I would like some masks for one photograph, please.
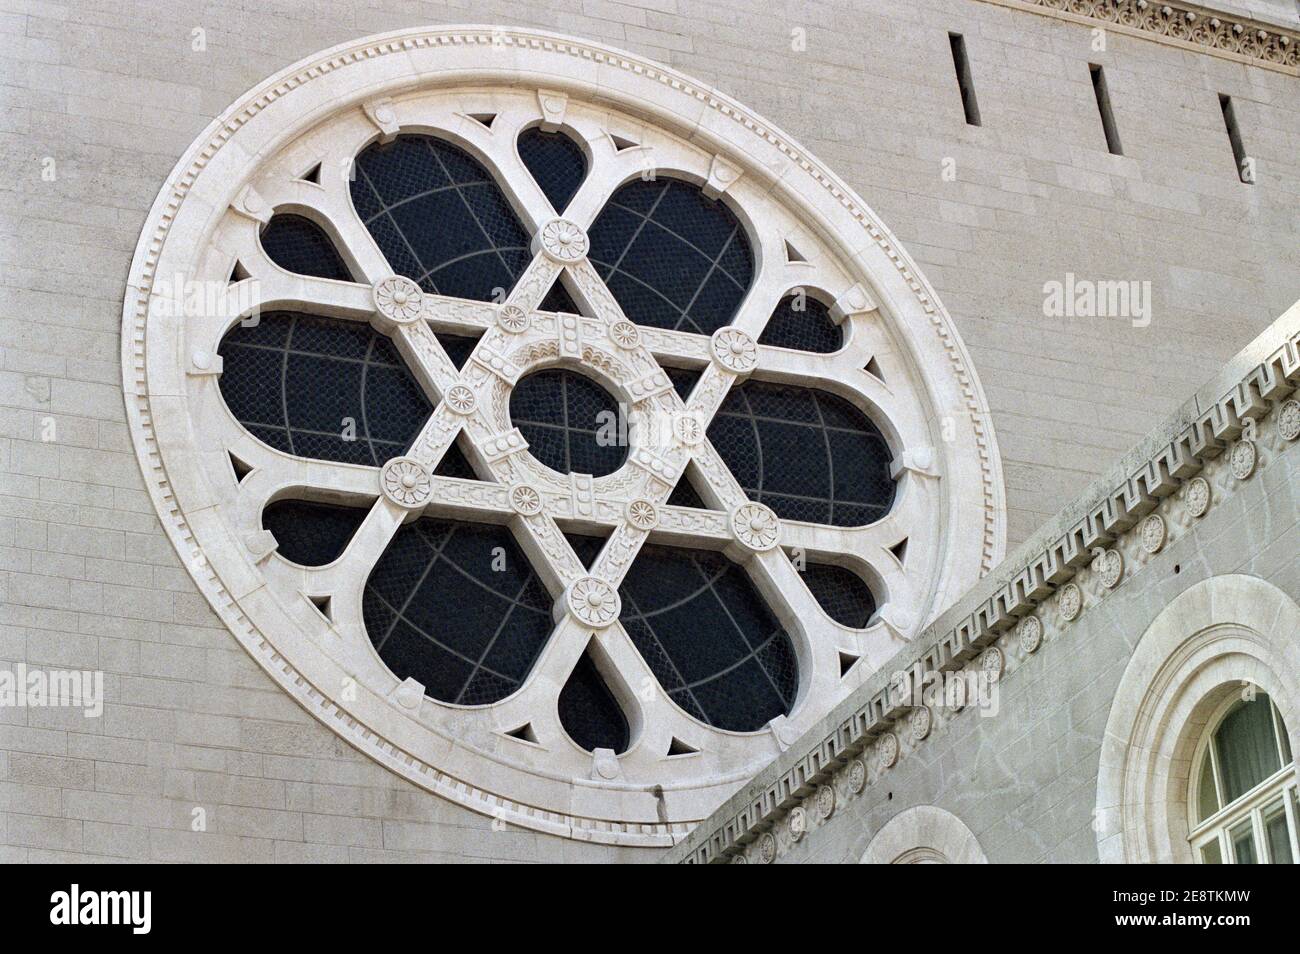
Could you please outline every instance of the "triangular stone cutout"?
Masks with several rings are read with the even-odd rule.
[[[308,598],[320,613],[329,621],[333,623],[332,610],[332,597],[328,595],[322,596],[309,596]]]
[[[440,342],[455,366],[459,369],[463,368],[479,341],[479,336],[458,335],[442,332],[434,332],[435,338]]]
[[[504,734],[510,737],[535,744],[538,744],[538,740],[531,724],[532,723],[526,723]]]
[[[251,465],[248,464],[238,457],[233,453],[228,451],[228,458],[237,483],[241,483],[253,469]]]
[[[627,717],[597,667],[589,650],[583,653],[559,695],[558,702],[559,717],[564,730],[577,745],[590,752],[600,749],[609,749],[616,755],[626,750],[630,741],[630,731]]]
[[[875,377],[883,383],[885,379],[882,371],[874,355],[868,362],[864,369],[868,373]]]
[[[449,477],[470,480],[475,480],[479,479],[468,459],[459,445],[459,439],[449,446],[433,472],[437,476]]]
[[[628,149],[637,148],[640,144],[626,137],[611,133],[610,138],[615,146],[616,150],[620,152]]]
[[[667,755],[668,757],[696,754],[699,750],[674,736],[671,740]]]
[[[232,269],[229,282],[233,284],[247,279],[251,277],[250,273],[246,269],[237,259]]]
[[[908,538],[904,538],[896,544],[888,549],[894,555],[901,565],[905,564],[908,542]]]
[[[690,393],[702,374],[701,370],[666,367],[662,368],[680,397],[685,401],[689,398]]]
[[[843,678],[853,666],[861,657],[840,651],[838,655],[839,656],[840,670],[841,677]]]
[[[538,306],[538,310],[543,311],[579,315],[583,314],[563,283],[562,278],[557,276],[546,295]]]
[[[675,486],[667,501],[668,505],[703,509],[710,509],[696,489],[692,477],[696,475],[696,468],[693,462],[688,464],[684,472]]]
[[[321,163],[317,163],[299,178],[304,181],[310,182],[319,185],[321,173]]]
[[[497,117],[496,113],[474,113],[468,114],[470,118],[487,128],[490,130]]]
[[[564,535],[585,567],[590,569],[603,548],[607,538],[577,532],[565,531]]]
[[[788,263],[798,263],[807,264],[807,258],[787,239],[784,244]]]

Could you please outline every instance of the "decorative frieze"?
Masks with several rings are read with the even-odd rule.
[[[1282,410],[1300,403],[1288,396],[1300,386],[1300,322],[1292,321],[1280,346],[1166,444],[1154,447],[1148,460],[1111,492],[1098,495],[1092,525],[1082,520],[1040,552],[1021,555],[1023,569],[1010,575],[1014,583],[997,587],[981,584],[990,595],[973,613],[940,630],[926,631],[931,647],[921,653],[919,665],[933,672],[962,668],[978,656],[978,668],[993,681],[1005,678],[1007,659],[995,642],[1006,629],[1002,622],[1019,613],[1016,638],[1025,652],[1035,651],[1046,634],[1041,617],[1032,610],[1055,594],[1060,621],[1077,620],[1084,606],[1083,588],[1071,579],[1089,566],[1102,596],[1122,580],[1125,562],[1119,547],[1122,538],[1151,554],[1154,539],[1161,538],[1155,553],[1167,546],[1171,523],[1166,513],[1151,513],[1177,494],[1192,519],[1205,515],[1212,502],[1212,483],[1199,472],[1221,455],[1226,458],[1214,466],[1221,476],[1248,469],[1232,461],[1232,449],[1248,442],[1236,439],[1252,420],[1256,429],[1271,414],[1280,439],[1295,440]],[[895,718],[887,684],[864,697],[834,729],[811,747],[828,764],[844,765],[845,790],[855,795],[865,791],[871,773],[859,754],[875,739],[876,762],[881,770],[888,768],[884,756],[896,749],[897,740],[890,728]],[[772,802],[746,815],[744,825],[710,821],[692,833],[684,863],[724,862],[755,827],[767,824],[790,806]],[[796,792],[798,770],[792,767],[773,786]],[[1247,476],[1259,466],[1257,441],[1250,441],[1250,465]],[[1109,545],[1094,558],[1087,544],[1105,537]],[[946,711],[956,716],[962,707],[953,704]],[[912,744],[921,744],[913,726]],[[971,650],[985,647],[982,655]]]

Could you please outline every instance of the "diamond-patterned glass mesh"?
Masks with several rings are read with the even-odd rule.
[[[281,213],[273,216],[259,234],[263,249],[272,262],[289,272],[311,276],[352,282],[352,276],[330,238],[320,226],[306,217],[290,213]]]
[[[790,713],[797,689],[798,677],[794,648],[788,636],[743,569],[719,553],[646,544],[633,563],[620,590],[623,606],[621,621],[654,674],[671,697],[688,713],[717,728],[736,731],[758,730],[777,715]]]
[[[876,610],[876,603],[870,589],[862,578],[849,569],[837,565],[808,562],[800,575],[810,591],[827,614],[842,625],[856,629],[864,628]]]
[[[519,156],[557,213],[563,212],[585,178],[587,163],[581,147],[563,132],[547,133],[538,127],[532,127],[522,132],[517,139]]]
[[[548,369],[524,377],[516,385],[510,397],[510,419],[529,443],[529,450],[539,461],[561,473],[577,472],[600,476],[614,472],[622,465],[628,451],[618,426],[618,404],[609,393],[585,376],[561,369]]]
[[[370,145],[357,157],[351,191],[355,207],[394,271],[417,281],[426,292],[484,301],[499,300],[501,292],[510,290],[531,259],[528,236],[491,175],[479,162],[457,147],[428,135],[399,135],[391,143]]]
[[[287,560],[303,566],[325,566],[340,556],[368,513],[366,508],[339,506],[286,498],[267,505],[262,514],[262,526],[274,535],[278,544],[277,552]]]
[[[232,413],[252,434],[278,450],[304,457],[377,466],[407,451],[433,408],[388,338],[364,324],[289,312],[268,312],[254,326],[236,325],[226,334],[219,348],[225,366],[219,380],[220,391]]]
[[[891,454],[883,435],[864,413],[838,396],[817,389],[751,380],[731,390],[708,429],[708,436],[749,498],[766,504],[782,518],[841,526],[862,526],[876,521],[890,512],[896,487],[890,474]]]
[[[589,231],[591,261],[630,320],[652,326],[708,334],[731,322],[753,278],[754,262],[748,239],[740,223],[722,200],[708,200],[697,186],[670,179],[638,180],[620,188],[603,209]]]
[[[513,692],[527,675],[553,629],[552,600],[507,527],[423,518],[400,528],[371,573],[362,598],[366,630],[380,657],[400,680],[411,676],[424,684],[428,696],[447,703],[477,705],[498,701]]]
[[[837,351],[843,346],[843,329],[833,322],[828,306],[806,295],[787,295],[778,304],[759,339],[759,344],[819,353],[829,353]]]
[[[574,742],[587,751],[602,748],[612,749],[616,754],[625,751],[630,741],[629,726],[625,715],[589,654],[584,652],[559,696],[558,707],[561,724]]]

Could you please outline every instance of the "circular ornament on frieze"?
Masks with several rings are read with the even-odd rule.
[[[913,711],[910,720],[911,735],[914,742],[923,741],[929,734],[932,727],[932,714],[929,706],[920,706]]]
[[[1289,399],[1281,405],[1278,411],[1278,432],[1286,441],[1294,441],[1300,437],[1300,400]]]
[[[523,516],[533,516],[539,514],[543,508],[543,499],[541,493],[533,485],[519,484],[512,487],[509,492],[509,501],[512,508]]]
[[[777,853],[777,846],[775,836],[770,832],[766,832],[760,836],[758,843],[757,852],[759,861],[764,864],[770,864],[775,860]]]
[[[540,243],[543,253],[553,261],[559,264],[572,264],[582,260],[587,254],[589,246],[588,237],[582,228],[570,220],[557,218],[545,223],[540,233]]]
[[[780,525],[779,520],[773,511],[762,503],[748,502],[739,506],[732,512],[730,520],[732,532],[737,540],[748,549],[758,552],[772,550],[778,543]]]
[[[609,331],[610,337],[617,347],[628,350],[638,347],[640,343],[640,332],[632,322],[620,319],[612,324]]]
[[[743,330],[733,327],[723,327],[714,332],[711,339],[711,352],[716,363],[725,370],[735,373],[744,373],[752,370],[757,365],[757,346],[751,336]]]
[[[658,508],[653,501],[646,499],[637,499],[629,502],[626,508],[626,516],[629,523],[638,529],[648,531],[657,526],[659,519]]]
[[[1124,562],[1122,554],[1116,549],[1107,549],[1097,556],[1093,563],[1093,567],[1096,572],[1103,587],[1111,589],[1118,585],[1123,576]]]
[[[861,759],[855,759],[850,762],[848,770],[848,778],[849,788],[852,793],[856,795],[861,793],[865,788],[867,777],[867,772],[865,764]]]
[[[1067,621],[1074,621],[1079,615],[1082,608],[1082,592],[1078,585],[1073,583],[1066,583],[1058,592],[1058,607],[1063,618]]]
[[[529,322],[527,313],[519,306],[512,304],[505,304],[499,308],[496,318],[498,326],[503,330],[511,334],[518,334],[527,329]]]
[[[899,745],[897,737],[891,732],[886,732],[877,740],[877,752],[879,764],[882,769],[888,769],[896,763],[899,753]]]
[[[469,386],[462,384],[456,384],[449,389],[446,396],[446,403],[453,412],[460,415],[469,415],[476,409],[476,394]]]
[[[801,807],[796,807],[789,813],[788,824],[788,829],[792,842],[797,842],[801,840],[807,829],[807,816],[805,810]]]
[[[431,477],[429,471],[420,461],[407,457],[398,457],[390,460],[381,468],[380,477],[381,490],[385,497],[399,506],[410,509],[420,508],[428,501],[431,491]]]
[[[372,288],[372,299],[376,309],[381,316],[388,321],[397,324],[409,324],[419,319],[423,311],[423,294],[418,284],[405,276],[393,275],[379,280]]]
[[[1188,512],[1193,518],[1200,518],[1207,512],[1212,500],[1212,493],[1210,484],[1205,478],[1197,476],[1193,478],[1187,483],[1184,496]]]
[[[991,684],[999,681],[1004,671],[1004,659],[1001,650],[996,647],[991,647],[986,650],[981,658],[981,670]]]
[[[1247,438],[1235,442],[1230,455],[1230,466],[1233,476],[1240,480],[1247,480],[1253,473],[1257,463],[1257,451],[1255,443]]]
[[[1035,653],[1041,644],[1043,631],[1041,622],[1037,616],[1031,615],[1024,618],[1018,626],[1018,639],[1021,650],[1027,654]]]
[[[705,428],[697,415],[689,411],[684,410],[675,415],[673,423],[673,433],[684,446],[691,447],[698,445],[703,439],[705,435]]]
[[[1150,554],[1157,554],[1163,547],[1167,538],[1167,526],[1162,516],[1158,514],[1151,514],[1142,521],[1139,530],[1139,538],[1143,549]]]
[[[836,797],[834,787],[827,784],[819,787],[815,795],[815,804],[819,818],[825,820],[831,817],[836,807]]]
[[[614,588],[606,581],[593,577],[584,577],[574,582],[569,589],[567,601],[570,612],[583,624],[593,627],[604,627],[615,621],[619,616],[621,605],[620,599]]]

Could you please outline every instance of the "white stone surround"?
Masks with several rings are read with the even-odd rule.
[[[626,844],[670,844],[844,696],[1000,557],[1004,531],[1000,466],[978,381],[941,305],[897,244],[859,199],[790,140],[718,93],[638,58],[547,34],[487,28],[406,31],[341,46],[290,68],[249,93],[201,136],[160,193],[137,250],[124,311],[123,358],[129,420],[154,501],[174,544],[205,595],[255,659],[309,711],[353,745],[424,787],[508,822],[577,838]],[[257,308],[289,307],[372,323],[390,334],[437,408],[406,457],[382,469],[291,458],[256,441],[233,420],[220,397],[212,355],[233,320],[224,313],[183,323],[156,308],[155,278],[220,282],[237,262],[250,274]],[[422,511],[509,523],[557,600],[557,629],[521,690],[492,707],[454,707],[424,697],[419,683],[400,684],[374,653],[360,620],[364,578],[400,524]],[[687,716],[667,698],[617,622],[617,586],[644,541],[654,539],[721,548],[744,561],[792,635],[802,671],[793,712],[762,733],[719,732]],[[342,169],[367,143],[400,131],[437,131],[473,153],[495,173],[536,242],[533,263],[501,306],[426,296],[394,277],[351,207]],[[744,497],[711,445],[688,425],[706,425],[732,383],[750,374],[831,388],[868,410],[889,441],[902,475],[894,513],[862,531],[784,522]],[[629,325],[585,258],[585,230],[615,187],[649,169],[694,180],[727,200],[748,229],[759,266],[754,285],[735,322],[712,340]],[[556,474],[536,461],[508,420],[509,388],[524,372],[562,362],[594,375],[648,423],[671,421],[656,444],[634,446],[624,468],[603,478]],[[259,523],[264,504],[290,493],[375,504],[345,554],[330,566],[307,571],[280,559]],[[560,728],[554,700],[587,643],[633,725],[633,744],[613,768],[573,745]],[[307,215],[327,229],[364,285],[288,275],[265,259],[256,232],[277,208]],[[564,128],[584,145],[593,169],[559,223],[521,166],[514,145],[516,131],[539,121]],[[881,622],[859,633],[831,623],[799,582],[782,550],[797,547],[812,557],[854,564],[882,595]],[[845,349],[827,357],[753,345],[778,299],[794,286],[824,297],[850,329]],[[557,518],[614,532],[594,567],[584,569],[558,530]],[[664,505],[689,458],[707,480],[708,514]],[[440,455],[463,431],[484,483],[431,476]],[[486,330],[466,369],[457,373],[431,330]],[[559,272],[590,317],[568,318],[535,310]],[[660,370],[659,360],[706,369],[685,407]],[[227,451],[254,468],[242,483],[227,479]],[[688,758],[664,756],[673,737],[700,751]],[[841,680],[839,652],[864,658]],[[331,595],[331,623],[309,598]],[[907,538],[906,569],[888,550]],[[530,723],[537,743],[505,734]],[[888,385],[861,370],[874,357]],[[320,184],[298,178],[320,162]],[[490,130],[470,114],[496,113]]]

